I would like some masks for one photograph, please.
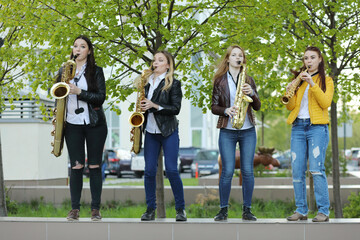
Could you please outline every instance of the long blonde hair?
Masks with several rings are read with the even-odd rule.
[[[154,55],[154,56],[159,53],[163,53],[166,58],[169,65],[169,68],[165,76],[165,84],[163,88],[162,87],[162,91],[165,91],[169,89],[172,85],[174,77],[173,76],[174,74],[175,64],[173,56],[168,52],[164,50],[160,51],[157,51]],[[144,76],[146,79],[146,81],[145,85],[149,82],[149,78],[153,73],[153,61],[152,61],[149,69],[145,72]]]
[[[240,49],[242,51],[243,57],[243,64],[246,64],[246,58],[244,50],[238,45],[232,45],[227,48],[226,52],[221,61],[218,65],[217,68],[217,70],[213,78],[213,82],[214,84],[215,80],[219,78],[225,74],[229,69],[229,65],[228,61],[232,50],[236,48]],[[243,68],[242,66],[240,69],[240,73],[243,69]]]

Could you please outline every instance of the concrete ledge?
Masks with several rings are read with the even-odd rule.
[[[290,239],[295,240],[309,240],[313,239],[322,240],[336,239],[349,240],[357,239],[360,235],[360,219],[332,219],[327,223],[312,223],[311,220],[295,222],[288,222],[284,219],[260,219],[255,222],[244,221],[240,219],[230,219],[226,222],[214,222],[213,219],[190,219],[186,222],[177,222],[173,219],[160,219],[150,222],[142,222],[138,219],[130,219],[110,218],[104,219],[100,222],[91,222],[90,219],[81,219],[77,222],[68,222],[63,218],[26,218],[0,217],[0,225],[1,239],[25,239],[48,240],[78,239],[97,240],[101,239],[114,240],[122,239],[141,240],[145,239],[152,240],[176,240],[191,239],[202,240],[217,239],[228,240],[253,239],[286,240]]]
[[[69,186],[14,186],[9,189],[8,194],[11,200],[14,200],[18,202],[29,202],[32,200],[42,198],[44,202],[49,202],[55,205],[61,205],[65,200],[70,199]],[[118,201],[123,202],[130,200],[135,203],[145,203],[145,192],[143,186],[103,186],[102,201],[104,203],[108,201]],[[253,196],[255,198],[266,200],[291,200],[294,198],[293,185],[288,185],[277,186],[271,185],[255,185]],[[184,186],[184,193],[186,205],[189,205],[197,202],[197,198],[211,194],[217,196],[218,196],[218,186]],[[348,203],[347,199],[351,192],[358,194],[360,191],[360,185],[343,185],[341,188],[341,198],[342,204]],[[242,186],[233,186],[232,188],[230,197],[237,201],[242,201]],[[91,194],[88,186],[84,186],[81,200],[89,204],[91,200]],[[169,202],[173,201],[173,196],[170,186],[165,186],[165,202]],[[331,184],[329,188],[330,201],[333,202],[333,190]]]
[[[255,186],[260,185],[292,185],[292,178],[290,177],[255,177]],[[218,176],[216,175],[211,175],[213,176],[199,178],[199,186],[209,186],[218,185],[219,181]],[[340,180],[340,184],[343,185],[347,185],[360,184],[360,178],[352,176],[353,177],[341,177]],[[235,176],[232,180],[232,186],[239,186],[239,178]],[[328,185],[332,185],[333,181],[332,177],[327,177]],[[307,184],[309,184],[309,178],[306,179]]]

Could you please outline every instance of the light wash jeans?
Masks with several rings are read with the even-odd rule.
[[[325,155],[329,140],[328,125],[323,124],[317,125],[310,124],[310,119],[296,119],[293,124],[291,136],[291,150],[292,170],[296,209],[297,212],[303,215],[307,215],[308,211],[307,201],[306,182],[307,160],[309,160],[309,170],[313,177],[314,183],[314,190],[318,212],[328,216],[330,203],[329,199],[327,179],[326,177],[324,164],[325,160]]]
[[[243,205],[250,208],[254,185],[253,161],[254,157],[256,142],[256,134],[255,127],[244,130],[236,130],[220,129],[219,142],[219,148],[222,164],[222,170],[219,184],[220,206],[221,208],[229,206],[228,205],[231,188],[231,184],[235,167],[235,158],[236,144],[239,143],[240,151],[241,172],[243,181],[242,189],[243,197]]]

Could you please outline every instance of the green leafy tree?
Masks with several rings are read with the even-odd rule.
[[[192,100],[192,102],[205,110],[210,100],[211,84],[211,74],[210,67],[203,64],[203,61],[194,61],[193,56],[202,52],[209,53],[214,49],[219,49],[222,40],[232,37],[216,34],[221,31],[218,23],[226,19],[226,15],[220,15],[222,11],[236,7],[241,7],[237,0],[171,1],[159,0],[136,1],[125,0],[121,1],[117,0],[102,1],[68,0],[59,1],[55,0],[29,1],[25,0],[12,0],[7,6],[10,17],[6,20],[12,24],[24,26],[23,36],[32,47],[37,49],[37,54],[30,55],[24,67],[24,72],[32,72],[33,80],[31,84],[34,96],[37,89],[48,89],[52,83],[52,77],[60,66],[68,57],[70,53],[73,39],[80,34],[85,34],[94,42],[97,64],[104,67],[112,67],[112,73],[107,82],[107,98],[115,103],[126,101],[127,97],[133,92],[132,79],[140,74],[143,69],[149,66],[153,55],[156,51],[165,49],[172,53],[175,59],[177,77],[181,80],[185,88],[185,96]],[[121,112],[117,104],[112,104],[112,110]],[[134,103],[130,106],[129,111],[133,111]]]

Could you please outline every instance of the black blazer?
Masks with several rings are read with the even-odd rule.
[[[147,128],[146,127],[147,121],[147,116],[149,112],[154,113],[154,117],[157,124],[163,136],[166,137],[170,136],[178,127],[178,121],[175,115],[179,114],[181,108],[182,94],[181,85],[180,81],[174,79],[171,87],[167,90],[163,91],[161,90],[165,84],[165,79],[162,79],[158,86],[154,91],[152,98],[150,100],[154,103],[161,106],[163,109],[159,111],[153,107],[145,112],[145,121],[143,125],[143,129]],[[145,87],[145,96],[147,96],[150,88],[149,82]]]
[[[98,66],[96,66],[95,77],[97,85],[97,91],[93,92],[82,90],[78,97],[79,100],[87,102],[89,111],[90,126],[95,126],[103,124],[106,124],[106,120],[104,111],[102,105],[104,103],[106,96],[106,89],[104,73],[102,68]],[[60,68],[59,74],[57,80],[58,83],[61,80],[62,68]]]

